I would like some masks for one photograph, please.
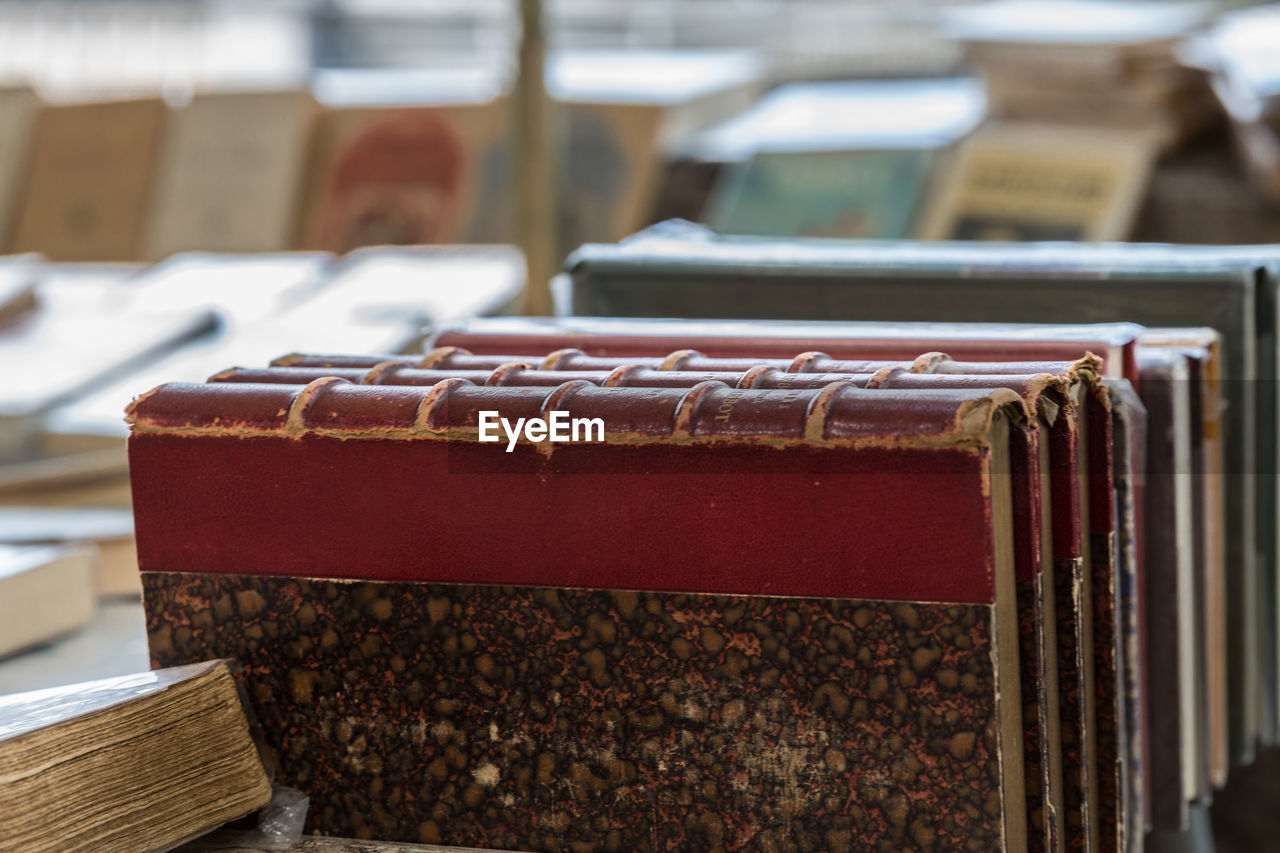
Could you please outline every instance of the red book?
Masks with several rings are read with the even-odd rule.
[[[863,844],[1021,849],[1026,843],[1009,428],[1026,417],[1018,395],[1007,391],[894,392],[833,384],[822,390],[768,391],[705,383],[683,389],[484,387],[451,381],[426,388],[360,386],[330,379],[304,386],[219,383],[163,386],[133,404],[130,458],[152,654],[157,663],[227,650],[243,660],[250,695],[281,760],[282,777],[311,795],[313,831],[496,847],[705,848],[751,845],[816,849]],[[481,411],[512,419],[556,412],[605,422],[604,441],[565,444],[480,442]]]
[[[535,370],[513,362],[490,371],[417,369],[390,361],[371,368],[278,367],[228,370],[214,377],[213,381],[304,383],[330,376],[377,385],[428,385],[454,378],[487,385],[553,386],[572,381],[627,387],[690,387],[708,379],[737,387],[785,389],[821,389],[837,381],[871,388],[970,389],[1008,388],[1019,393],[1038,416],[1039,428],[1020,430],[1021,442],[1015,444],[1014,502],[1019,523],[1014,532],[1017,557],[1026,708],[1028,771],[1041,777],[1046,808],[1031,808],[1032,825],[1044,828],[1044,839],[1033,848],[1057,849],[1058,815],[1063,813],[1060,726],[1066,725],[1071,808],[1082,816],[1075,821],[1075,833],[1083,838],[1085,793],[1096,784],[1085,763],[1082,732],[1092,730],[1093,664],[1077,658],[1081,648],[1075,629],[1093,639],[1092,617],[1080,607],[1092,598],[1078,591],[1090,588],[1083,561],[1080,518],[1086,504],[1081,502],[1077,478],[1088,475],[1077,466],[1078,408],[1084,407],[1082,377],[1091,376],[1097,362],[1028,366],[1052,369],[1058,376],[911,374],[889,365],[874,374],[788,373],[777,367],[760,366],[746,371],[687,372],[624,364],[610,370],[618,359],[600,359],[599,370]],[[1048,528],[1041,534],[1041,505],[1053,492],[1054,508],[1044,510],[1045,523],[1057,528],[1061,544],[1060,566],[1043,562],[1042,554],[1055,554]],[[914,360],[916,368],[940,369],[951,362],[936,354]],[[451,352],[443,359],[445,364],[489,363],[463,353]],[[1045,624],[1067,630],[1060,647],[1056,632],[1044,633]],[[1044,477],[1054,479],[1041,486],[1039,450],[1044,450]],[[727,364],[742,368],[741,360],[710,360],[708,366]],[[559,359],[531,357],[522,361],[556,365]],[[834,366],[879,367],[881,363],[843,362]],[[1040,693],[1046,684],[1059,685],[1061,692]],[[979,365],[975,367],[1009,370],[1009,365]]]
[[[790,357],[805,351],[821,351],[835,358],[899,359],[903,350],[943,350],[959,360],[990,361],[1073,361],[1089,351],[1102,358],[1102,375],[1128,379],[1137,387],[1136,339],[1142,327],[1123,323],[1056,325],[977,323],[678,320],[589,317],[540,318],[496,317],[474,319],[440,332],[432,339],[434,347],[457,346],[478,354],[499,354],[509,352],[545,352],[574,347],[594,356],[652,356],[690,347],[712,357]]]

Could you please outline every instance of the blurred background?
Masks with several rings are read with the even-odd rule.
[[[579,244],[616,241],[665,219],[687,219],[724,234],[812,238],[1117,241],[1232,244],[1280,243],[1280,6],[1184,2],[744,0],[434,0],[207,0],[2,0],[0,17],[0,580],[36,547],[72,549],[95,576],[96,601],[82,619],[92,629],[35,647],[0,630],[0,693],[146,668],[132,536],[123,411],[132,398],[165,381],[199,381],[231,365],[261,364],[291,351],[385,353],[418,352],[434,329],[477,314],[553,312],[552,278]],[[1231,783],[1263,794],[1217,798],[1219,850],[1262,850],[1276,836],[1260,803],[1280,795],[1280,762],[1268,755]]]

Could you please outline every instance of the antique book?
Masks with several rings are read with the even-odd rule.
[[[930,198],[917,233],[921,238],[998,241],[1116,241],[1128,239],[1157,153],[1153,138],[1145,132],[1004,122],[983,127],[962,144],[956,158]]]
[[[220,383],[163,386],[133,404],[131,460],[151,651],[156,664],[237,648],[257,713],[281,761],[281,776],[312,796],[312,830],[499,847],[785,844],[808,850],[866,842],[1024,848],[1026,827],[1008,427],[1023,417],[1019,396],[1007,391],[894,392],[837,385],[810,391],[753,391],[712,383],[678,389],[626,389],[571,383],[555,388],[485,388],[452,381],[428,388],[370,388],[329,379],[302,387]],[[563,445],[550,455],[535,442],[518,442],[512,451],[480,440],[480,412],[493,408],[510,418],[554,410],[604,421],[603,440]],[[835,533],[803,540],[762,534],[810,518],[817,501],[842,513]],[[520,520],[503,537],[482,534],[494,516]],[[864,784],[869,768],[894,780],[892,787]],[[924,508],[947,504],[945,519]]]
[[[35,92],[27,87],[0,87],[0,246],[8,247],[16,218],[16,209],[19,203],[36,120],[41,102]]]
[[[394,89],[374,95],[349,86],[339,86],[332,74],[325,85],[317,84],[317,94],[324,107],[315,127],[297,240],[305,248],[342,252],[365,245],[455,243],[468,239],[494,178],[502,169],[506,127],[506,101],[484,89],[432,86],[420,91]]]
[[[1092,443],[1084,441],[1084,431],[1060,438],[1068,444],[1060,458],[1080,458],[1088,467],[1089,495],[1060,526],[1061,559],[1068,561],[1057,573],[1077,637],[1092,638],[1078,653],[1070,638],[1062,638],[1064,686],[1081,679],[1081,687],[1064,695],[1063,704],[1082,703],[1076,724],[1064,723],[1080,736],[1070,740],[1066,764],[1080,774],[1077,784],[1067,786],[1068,807],[1081,816],[1078,832],[1118,839],[1121,847],[1140,834],[1145,811],[1142,791],[1149,787],[1143,744],[1146,727],[1142,683],[1140,572],[1137,548],[1117,564],[1117,540],[1137,538],[1136,521],[1116,516],[1118,478],[1113,475],[1111,396],[1092,383],[1096,362],[1085,372],[1068,363],[953,362],[934,353],[918,358],[914,364],[835,360],[811,351],[793,359],[711,358],[686,348],[664,356],[591,357],[572,349],[524,357],[508,355],[476,356],[455,347],[440,347],[420,359],[389,360],[377,365],[377,357],[290,356],[276,362],[294,372],[277,374],[276,381],[314,380],[335,370],[322,365],[371,368],[363,378],[355,370],[345,378],[372,383],[441,381],[449,375],[487,384],[536,384],[548,380],[518,370],[520,362],[546,370],[569,371],[561,377],[614,384],[687,385],[691,377],[735,383],[745,381],[723,371],[775,370],[787,380],[776,387],[822,387],[836,372],[863,373],[896,366],[926,373],[1050,373],[1075,376],[1074,405],[1096,437]],[[909,358],[922,346],[937,342],[915,339],[901,343],[896,353],[878,349],[877,354]],[[425,367],[406,379],[397,364],[415,364]],[[661,352],[667,338],[652,338],[650,351]],[[230,376],[244,381],[264,377],[259,371]],[[748,352],[754,339],[745,335],[738,345]],[[646,377],[635,375],[636,367],[658,371]],[[614,371],[593,376],[581,371]]]
[[[103,597],[139,596],[140,590],[137,574],[136,548],[133,535],[132,513],[129,509],[97,507],[59,508],[32,506],[0,507],[0,542],[9,545],[58,545],[90,543],[95,551],[93,574],[95,594]]]
[[[1205,771],[1212,789],[1224,786],[1228,769],[1226,691],[1226,613],[1223,484],[1221,339],[1214,330],[1152,330],[1142,333],[1141,348],[1178,353],[1185,361],[1193,427],[1190,431],[1192,455],[1191,479],[1193,508],[1198,520],[1194,538],[1197,546],[1195,600],[1201,602],[1201,674],[1196,678],[1201,687],[1204,706]]]
[[[1137,381],[1136,340],[1141,327],[1129,323],[1057,325],[994,323],[861,322],[701,321],[600,317],[487,317],[472,319],[436,330],[428,340],[432,347],[458,346],[476,354],[545,352],[574,347],[592,356],[649,356],[691,348],[710,357],[791,357],[800,352],[820,352],[835,358],[902,358],[905,347],[915,343],[921,350],[939,349],[961,361],[1074,361],[1089,352],[1100,359],[1099,374]]]
[[[280,251],[292,248],[311,131],[319,107],[306,91],[200,93],[184,108],[170,112],[157,166],[157,175],[143,243],[143,256],[157,260],[178,252],[200,250],[231,252]]]
[[[1150,703],[1153,820],[1156,829],[1186,829],[1188,803],[1202,799],[1206,760],[1199,754],[1205,745],[1201,739],[1198,712],[1204,685],[1198,683],[1196,653],[1203,641],[1199,627],[1195,581],[1196,560],[1193,518],[1190,384],[1185,359],[1168,351],[1144,350],[1139,354],[1143,373],[1143,399],[1148,415],[1145,480],[1144,519],[1151,529],[1163,530],[1163,535],[1145,538],[1146,591],[1146,647],[1163,651],[1149,656],[1146,681]]]
[[[0,847],[28,851],[89,851],[107,853],[168,849],[267,804],[272,790],[250,732],[236,684],[225,661],[210,661],[164,670],[0,697],[0,753],[4,784],[0,786]]]
[[[1247,761],[1274,705],[1272,606],[1261,603],[1275,567],[1273,532],[1257,519],[1275,514],[1275,478],[1248,476],[1249,472],[1272,471],[1277,461],[1267,437],[1275,433],[1274,405],[1268,400],[1277,358],[1270,345],[1276,277],[1262,274],[1267,254],[1257,249],[1127,245],[895,244],[828,240],[780,241],[723,238],[688,224],[664,224],[615,245],[584,246],[568,261],[571,312],[588,315],[735,318],[775,317],[848,320],[962,322],[1107,321],[1136,322],[1155,327],[1212,328],[1222,336],[1226,518],[1230,748],[1234,762]]]
[[[97,594],[94,571],[96,554],[91,547],[0,544],[0,658],[58,638],[89,623],[96,610]]]
[[[8,246],[10,251],[38,251],[53,260],[117,261],[137,260],[141,255],[145,219],[152,186],[152,168],[159,146],[166,106],[160,98],[43,107],[37,120],[21,203]]]
[[[1076,659],[1080,631],[1092,633],[1090,616],[1078,613],[1082,597],[1074,591],[1084,580],[1080,564],[1063,565],[1069,576],[1061,579],[1062,594],[1068,598],[1060,610],[1056,605],[1054,527],[1068,531],[1080,518],[1078,468],[1075,461],[1080,377],[1096,368],[1096,359],[1076,365],[1027,364],[1027,374],[969,375],[942,372],[945,357],[930,353],[911,362],[830,362],[820,364],[811,372],[788,372],[781,367],[721,360],[718,370],[684,370],[682,365],[652,367],[637,363],[588,369],[560,370],[551,357],[541,370],[513,362],[493,368],[467,370],[449,366],[463,355],[440,361],[436,369],[420,369],[389,361],[371,368],[283,366],[227,369],[209,381],[305,385],[329,376],[363,384],[429,386],[455,378],[490,386],[557,386],[576,380],[611,387],[688,388],[705,381],[717,381],[736,388],[802,390],[823,388],[834,383],[850,383],[863,388],[892,389],[1007,388],[1020,394],[1028,405],[1028,426],[1015,428],[1012,455],[1015,551],[1024,709],[1029,824],[1037,834],[1030,841],[1031,849],[1058,850],[1065,814],[1061,731],[1068,730],[1074,807],[1079,812],[1085,780],[1079,747],[1092,677]],[[1060,664],[1058,630],[1063,621],[1070,632],[1078,623],[1084,626],[1062,642],[1066,663]],[[1064,702],[1070,705],[1067,722],[1059,709]],[[1056,496],[1056,506],[1049,507],[1050,493]],[[1079,819],[1071,824],[1080,833]]]

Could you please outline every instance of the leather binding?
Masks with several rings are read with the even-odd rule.
[[[600,370],[552,371],[529,368],[528,363],[557,364],[560,358],[520,357],[487,373],[482,370],[422,370],[391,361],[370,368],[277,367],[262,369],[231,369],[213,377],[211,381],[305,383],[330,375],[373,384],[428,385],[451,378],[491,385],[554,385],[580,379],[598,384],[646,387],[687,387],[710,379],[738,387],[798,389],[824,387],[836,381],[850,381],[863,387],[926,390],[1005,387],[1020,394],[1041,423],[1041,430],[1023,430],[1023,445],[1013,458],[1031,480],[1024,489],[1015,488],[1014,499],[1026,521],[1015,534],[1018,557],[1020,592],[1026,606],[1019,611],[1030,616],[1023,635],[1025,664],[1039,660],[1041,668],[1052,666],[1054,683],[1061,683],[1061,697],[1054,696],[1052,712],[1043,701],[1039,711],[1057,720],[1061,703],[1069,736],[1068,774],[1074,811],[1076,847],[1083,843],[1086,792],[1096,785],[1082,758],[1083,733],[1096,727],[1089,719],[1092,688],[1084,685],[1094,664],[1076,656],[1082,652],[1077,636],[1093,637],[1092,616],[1080,607],[1089,601],[1091,584],[1083,569],[1077,456],[1078,430],[1076,407],[1082,404],[1082,379],[1092,377],[1098,361],[1085,358],[1074,364],[1035,364],[1059,374],[1007,375],[912,374],[903,371],[913,362],[892,363],[874,374],[788,373],[778,367],[760,366],[747,371],[689,372],[623,364],[605,372],[617,359],[605,359]],[[1040,511],[1037,446],[1042,439],[1048,452],[1050,427],[1054,428],[1053,519],[1062,548],[1042,574],[1041,536],[1025,535],[1039,528]],[[1059,789],[1061,756],[1048,754],[1050,743],[1028,727],[1028,767],[1037,767],[1035,753],[1044,750],[1044,791]],[[1045,827],[1045,849],[1057,849],[1059,796],[1054,794],[1046,817],[1031,808],[1031,825]],[[1058,636],[1035,636],[1034,626],[1044,625],[1042,602],[1060,601],[1048,625],[1067,625],[1060,649],[1066,660],[1058,661]],[[952,363],[937,353],[914,359],[914,368],[935,369]],[[1034,695],[1045,681],[1041,673],[1024,673],[1024,696]],[[451,350],[429,357],[435,363],[469,362],[466,354]],[[819,363],[809,355],[784,362],[791,368]],[[978,363],[970,369],[1009,370],[1008,365]],[[1051,586],[1047,593],[1035,587],[1047,577]],[[673,358],[662,363],[682,367],[682,360]],[[1047,661],[1043,650],[1047,644],[1054,660]],[[735,360],[714,360],[713,367],[726,361],[740,367]],[[856,367],[873,367],[877,364],[858,362]],[[1114,749],[1115,736],[1105,741]],[[1113,643],[1109,636],[1098,642]]]
[[[1277,420],[1274,390],[1276,374],[1276,262],[1253,247],[927,243],[890,245],[853,241],[738,240],[681,223],[665,223],[613,245],[584,245],[566,263],[569,282],[565,310],[575,315],[737,317],[742,326],[757,317],[892,322],[1034,322],[1048,316],[1059,322],[1134,322],[1153,327],[1212,328],[1221,335],[1225,407],[1223,411],[1228,609],[1228,702],[1230,753],[1233,764],[1252,761],[1257,744],[1275,740],[1278,687],[1276,608],[1272,590],[1277,573]]]
[[[244,662],[251,698],[280,753],[283,775],[312,795],[311,830],[482,846],[713,847],[755,843],[813,850],[855,843],[1021,848],[1025,826],[1012,537],[1012,507],[1001,466],[1009,427],[1022,425],[1025,405],[1004,389],[917,393],[836,385],[801,392],[736,389],[712,381],[689,388],[485,387],[454,380],[427,387],[360,386],[329,377],[304,386],[220,383],[161,386],[132,404],[130,453],[152,655],[158,663],[232,647]],[[480,410],[517,418],[555,409],[607,423],[605,442],[573,445],[518,444],[513,452],[475,441]],[[879,630],[876,643],[858,656],[860,632]],[[823,665],[855,669],[823,680]],[[821,536],[778,535],[816,525]]]
[[[798,352],[823,351],[835,358],[898,359],[903,348],[943,349],[960,360],[993,361],[1072,361],[1089,351],[1102,358],[1101,374],[1137,382],[1136,344],[1141,327],[1124,323],[1067,325],[960,323],[791,322],[759,320],[750,322],[606,317],[559,317],[553,318],[489,317],[472,319],[439,331],[431,339],[435,347],[458,346],[480,355],[514,352],[544,352],[573,347],[593,356],[612,357],[651,356],[689,347],[712,357],[786,358]]]
[[[1165,532],[1163,536],[1152,536],[1146,544],[1147,587],[1149,598],[1145,640],[1148,648],[1162,650],[1149,658],[1145,685],[1151,699],[1150,720],[1152,776],[1158,781],[1152,793],[1153,822],[1156,828],[1175,831],[1187,829],[1189,803],[1200,799],[1201,760],[1196,753],[1198,745],[1194,707],[1202,694],[1197,693],[1189,676],[1195,666],[1192,660],[1199,638],[1192,612],[1194,543],[1190,527],[1191,503],[1189,469],[1190,456],[1189,435],[1190,405],[1185,361],[1173,353],[1143,350],[1139,360],[1144,374],[1148,415],[1146,483],[1144,508],[1148,521]]]
[[[1195,542],[1197,570],[1195,600],[1202,603],[1199,685],[1197,692],[1204,704],[1202,733],[1206,746],[1204,757],[1207,783],[1202,802],[1208,803],[1214,789],[1224,786],[1229,762],[1227,747],[1228,728],[1226,702],[1226,608],[1223,485],[1221,340],[1212,329],[1152,329],[1142,334],[1139,351],[1173,352],[1186,363],[1192,423],[1190,434],[1192,455],[1190,484],[1196,521]]]

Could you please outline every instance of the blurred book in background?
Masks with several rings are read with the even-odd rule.
[[[139,258],[147,203],[152,186],[153,166],[165,117],[165,104],[158,98],[44,107],[39,116],[31,144],[23,197],[15,215],[11,251],[39,251],[54,261],[127,261]]]
[[[144,257],[158,260],[180,251],[282,251],[293,247],[294,229],[313,125],[318,109],[310,94],[302,91],[254,92],[199,94],[188,106],[169,112],[158,161],[155,192],[150,204],[143,250]]]
[[[979,72],[987,83],[992,115],[1004,119],[1124,127],[1149,131],[1164,145],[1173,145],[1195,133],[1211,120],[1214,111],[1203,73],[1180,62],[1177,51],[1180,41],[1210,21],[1211,5],[1191,2],[1150,3],[1115,0],[998,0],[974,5],[961,5],[946,11],[947,33],[962,44],[966,63]]]
[[[985,98],[980,84],[970,78],[932,80],[831,82],[786,85],[770,92],[753,109],[698,136],[693,149],[709,160],[726,162],[709,200],[704,220],[721,233],[796,236],[899,238],[909,236],[931,176],[950,146],[973,130],[982,118]]]
[[[942,179],[921,220],[919,235],[927,239],[1007,241],[1124,241],[1129,235],[1156,156],[1155,140],[1148,131],[1085,127],[1063,127],[1010,122],[989,125],[972,136],[962,147],[952,167]]]

